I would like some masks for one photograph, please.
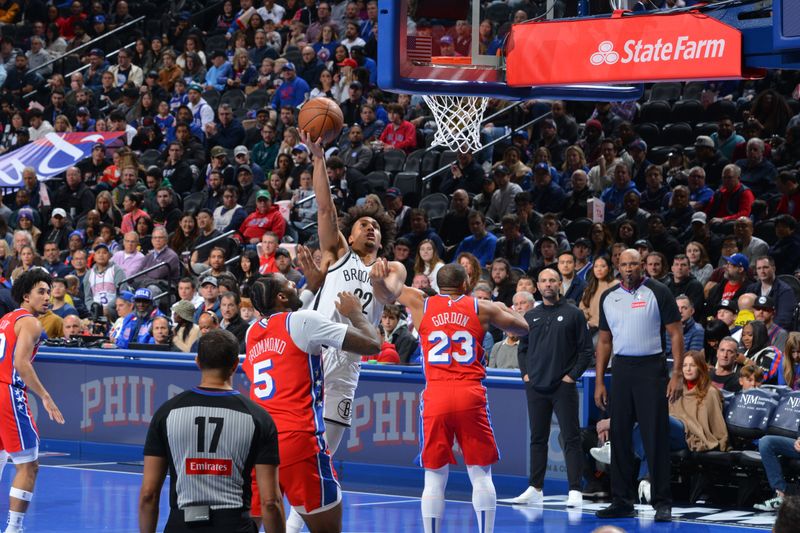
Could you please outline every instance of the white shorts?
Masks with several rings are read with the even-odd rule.
[[[323,416],[326,422],[330,422],[349,427],[352,419],[352,406],[360,372],[361,366],[360,362],[354,361],[344,353],[328,348],[322,353],[324,374],[324,407]]]

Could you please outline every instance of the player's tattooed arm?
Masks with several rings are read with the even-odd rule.
[[[378,301],[384,304],[392,304],[399,299],[405,285],[406,274],[406,270],[403,264],[395,261],[390,262],[383,258],[378,258],[374,264],[370,272],[370,276],[375,297]]]
[[[341,292],[337,295],[339,299],[335,304],[338,311],[350,320],[351,324],[347,329],[346,335],[342,346],[343,350],[360,356],[376,354],[381,351],[382,340],[377,328],[370,324],[363,313],[360,299],[348,292]]]

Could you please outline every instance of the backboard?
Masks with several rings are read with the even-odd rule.
[[[503,49],[504,39],[514,20],[521,22],[533,16],[550,17],[557,12],[555,0],[528,3],[539,6],[534,12],[516,11],[503,2],[493,3],[482,9],[480,0],[379,0],[378,61],[378,85],[384,90],[417,94],[469,95],[518,100],[537,98],[602,101],[616,101],[638,99],[642,93],[642,87],[637,85],[582,84],[578,85],[538,87],[511,87],[506,83],[502,55],[496,52]]]

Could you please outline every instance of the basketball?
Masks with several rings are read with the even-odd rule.
[[[322,142],[326,145],[334,141],[339,135],[343,127],[344,118],[341,110],[338,104],[329,98],[319,97],[307,101],[302,107],[299,113],[298,120],[298,127],[308,133],[313,142],[322,137]]]

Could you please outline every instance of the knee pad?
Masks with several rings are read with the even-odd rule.
[[[472,497],[473,505],[476,510],[491,510],[496,508],[496,491],[492,479],[490,466],[480,466],[468,465],[467,469],[469,477],[473,486],[473,492]]]

